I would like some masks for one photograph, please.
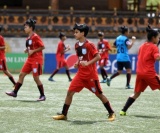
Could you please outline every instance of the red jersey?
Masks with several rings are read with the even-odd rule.
[[[150,42],[146,42],[140,47],[138,55],[137,67],[137,71],[136,69],[137,74],[143,75],[154,76],[156,75],[156,72],[154,66],[156,59],[157,55],[158,57],[159,52],[158,47],[154,44]]]
[[[83,66],[79,63],[82,61],[89,61],[93,59],[98,52],[94,44],[91,42],[87,40],[85,41],[87,42],[83,42],[85,43],[81,45],[78,41],[75,45],[75,47],[76,53],[78,57],[79,61],[78,59],[78,70],[77,75],[82,79],[91,79],[98,80],[98,75],[96,66],[96,62],[90,65],[86,66]]]
[[[101,58],[102,59],[107,58],[108,60],[108,55],[109,57],[108,52],[110,50],[111,50],[110,46],[108,41],[103,39],[103,40],[98,42],[98,50],[100,54]]]
[[[5,59],[5,49],[0,49],[0,59]],[[6,46],[5,45],[4,38],[0,35],[0,47]]]
[[[60,41],[58,44],[56,55],[57,59],[61,60],[59,59],[65,59],[64,53],[61,53],[66,49],[63,41]]]
[[[35,33],[31,36],[32,37],[27,38],[26,43],[26,47],[31,50],[34,50],[40,47],[44,47],[44,45],[40,37]],[[43,55],[42,51],[39,51],[32,54],[32,55],[28,57],[27,61],[32,64],[34,64],[36,62],[40,63],[38,64],[43,64]]]

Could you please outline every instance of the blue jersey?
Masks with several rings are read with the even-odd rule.
[[[129,39],[125,36],[123,35],[121,35],[117,37],[115,42],[114,43],[115,47],[116,45],[117,51],[117,61],[122,62],[130,61],[130,59],[128,53],[128,47],[127,49],[128,44],[126,43],[129,43]]]

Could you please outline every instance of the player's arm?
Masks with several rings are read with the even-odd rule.
[[[74,64],[74,68],[78,68],[78,66],[79,60]]]
[[[63,49],[63,53],[65,53],[70,50],[70,46],[68,44],[65,49],[64,51]]]
[[[107,42],[105,51],[112,51],[110,44]]]
[[[101,57],[99,53],[95,54],[95,57],[91,60],[87,62],[88,61],[82,61],[80,62],[82,66],[87,66],[92,64],[98,61],[98,59],[99,61]]]
[[[0,46],[0,50],[4,50],[5,48],[5,46]]]
[[[29,53],[29,56],[36,52],[42,51],[42,50],[46,48],[43,46],[42,46],[38,48],[33,50],[29,50],[28,55]]]
[[[155,53],[154,56],[155,60],[158,60],[159,62],[160,58],[160,53],[157,51],[156,55]]]
[[[127,48],[130,49],[133,45],[136,39],[136,37],[134,36],[132,36],[132,41],[129,41],[127,38],[126,42]]]

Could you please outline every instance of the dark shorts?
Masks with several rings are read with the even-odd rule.
[[[131,62],[130,61],[124,62],[118,62],[117,60],[117,69],[119,70],[123,70],[123,68],[127,69],[131,69]]]

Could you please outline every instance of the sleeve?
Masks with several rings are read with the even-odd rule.
[[[44,46],[44,44],[39,36],[34,36],[34,38],[33,38],[35,41],[37,46],[42,47]]]
[[[108,41],[106,41],[105,45],[106,43],[106,47],[108,50],[112,50],[111,49],[110,45]]]
[[[128,45],[126,46],[131,45],[131,43],[128,38],[125,40],[125,44]]]
[[[1,36],[0,37],[0,46],[5,46],[4,38]]]
[[[158,57],[160,57],[160,53],[159,52],[158,47],[155,47],[153,51],[153,56],[156,61],[157,56]]]
[[[93,55],[94,57],[97,53],[98,55],[98,52],[94,44],[92,43],[89,44],[89,49]]]

